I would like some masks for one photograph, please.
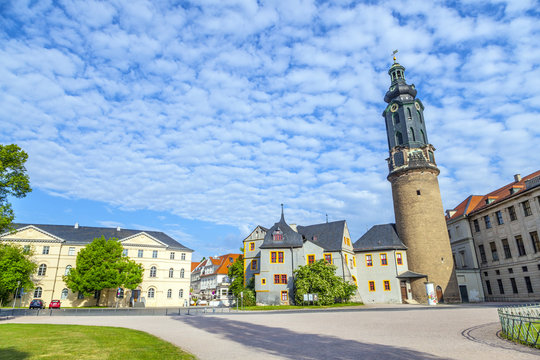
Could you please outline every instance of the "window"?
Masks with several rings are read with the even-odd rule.
[[[152,266],[150,269],[150,277],[156,277],[157,269],[155,266]]]
[[[402,145],[403,143],[403,137],[401,132],[397,131],[396,134],[396,141],[397,145]],[[399,117],[396,118],[399,119]]]
[[[526,255],[526,253],[523,241],[521,235],[520,237],[519,235],[515,237],[516,243],[518,250],[518,256],[522,256]]]
[[[287,282],[287,276],[286,274],[282,274],[281,277],[281,283],[283,284],[287,284],[288,280]]]
[[[42,254],[49,254],[50,247],[48,246],[43,246]]]
[[[273,241],[274,241],[278,242],[283,241],[283,235],[282,231],[278,228],[273,232]]]
[[[500,270],[495,270],[495,274],[498,275],[500,275]]]
[[[183,289],[180,289],[179,292],[179,298],[183,298],[183,293],[184,293]]]
[[[149,299],[153,299],[155,296],[155,292],[154,288],[150,288],[148,291],[148,297]]]
[[[484,220],[486,229],[487,229],[491,228],[491,224],[489,215],[485,215],[487,216],[484,216]]]
[[[526,266],[522,266],[522,272],[528,272],[528,267]]]
[[[285,274],[274,274],[274,284],[287,284],[287,275]]]
[[[284,290],[286,291],[281,291],[281,301],[285,302],[288,301],[288,291]]]
[[[513,293],[516,294],[518,293],[518,290],[517,285],[515,279],[516,278],[510,278],[512,289]]]
[[[45,276],[47,268],[47,265],[45,264],[41,264],[38,269],[38,276]]]
[[[366,254],[368,255],[365,255],[366,262],[366,266],[369,267],[373,266],[372,257],[372,255],[370,254]]]
[[[175,269],[171,268],[169,270],[169,278],[173,278],[174,276],[174,270]]]
[[[307,255],[307,264],[313,264],[315,261],[315,255],[311,254],[312,255]]]
[[[72,256],[75,255],[75,247],[69,247],[68,251],[68,255]]]
[[[37,287],[34,292],[34,298],[41,298],[42,294],[42,289],[41,287]]]
[[[249,245],[249,250],[252,251],[255,249],[255,244],[254,242],[250,242]]]
[[[185,270],[182,268],[180,272],[180,278],[184,278],[185,276]]]
[[[284,253],[281,251],[273,251],[270,253],[271,261],[269,262],[274,263],[284,263]]]
[[[403,253],[396,253],[396,259],[397,265],[403,265],[402,254]]]
[[[486,276],[488,276],[488,272],[484,272],[484,276],[488,277]]]
[[[503,284],[501,279],[497,279],[498,286],[499,288],[499,292],[501,295],[505,293],[504,290]]]
[[[492,256],[492,260],[494,261],[498,261],[499,259],[497,250],[495,242],[490,242],[490,247]]]
[[[513,274],[513,268],[508,268],[508,272],[509,274]]]
[[[352,259],[352,266],[355,267],[356,267],[356,263],[355,256],[353,256]]]
[[[375,291],[375,282],[373,281],[369,281],[368,283],[369,287],[369,291],[371,292]]]
[[[80,292],[78,292],[77,299],[82,300],[80,299],[84,299],[85,295],[84,297],[84,293]]]
[[[502,243],[505,256],[506,260],[507,259],[511,258],[511,252],[508,241],[507,239],[502,239],[501,241]]]
[[[507,208],[509,215],[510,220],[513,221],[517,220],[517,218],[514,206],[511,206]]]
[[[253,259],[251,262],[251,270],[257,270],[257,259]]]
[[[168,289],[167,292],[167,298],[171,298],[172,296],[172,289]]]
[[[186,260],[186,254],[185,253],[181,253],[181,260]]]
[[[128,249],[123,249],[122,256],[127,257],[128,255]]]
[[[489,280],[486,280],[486,285],[487,291],[489,295],[492,295],[492,290],[491,285]]]
[[[67,275],[65,276],[69,275],[72,268],[72,266],[71,265],[67,265],[65,270],[65,274],[63,275]]]
[[[175,259],[175,252],[170,252],[170,259],[173,260]]]
[[[537,231],[529,232],[531,240],[533,249],[533,250],[535,253],[540,252],[540,242],[539,237]]]
[[[157,250],[153,250],[152,253],[152,258],[157,258],[158,256],[158,252]]]
[[[266,278],[261,278],[261,285],[266,285]]]
[[[380,261],[382,266],[384,266],[388,265],[387,260],[387,254],[385,253],[381,253],[380,256]]]
[[[418,196],[422,195],[421,194],[421,190],[416,190],[417,197]],[[450,236],[450,233],[449,234]]]
[[[473,219],[473,223],[475,230],[475,232],[480,232],[480,228],[479,223],[477,219],[475,219],[474,221]]]
[[[391,290],[390,286],[390,282],[389,280],[385,280],[383,281],[384,291],[389,291]]]
[[[138,258],[142,258],[143,256],[143,250],[138,250]]]
[[[326,262],[330,264],[332,264],[332,254],[324,254],[325,263]]]
[[[416,141],[414,130],[411,126],[410,129],[411,136],[413,141]]]
[[[496,214],[497,222],[498,226],[499,225],[505,224],[504,223],[502,215],[502,212],[500,211],[498,211],[494,214]]]
[[[479,245],[479,251],[482,263],[486,263],[487,261],[487,259],[484,247],[483,245]]]
[[[524,215],[525,217],[533,215],[532,214],[532,212],[529,201],[527,200],[521,203],[523,209]]]
[[[533,290],[531,281],[529,276],[528,276],[524,277],[524,278],[526,285],[528,293],[533,293]]]
[[[67,299],[68,295],[68,289],[66,288],[64,288],[61,293],[61,299],[63,300]]]
[[[29,254],[30,250],[30,245],[24,245],[23,249],[23,253],[25,254]]]

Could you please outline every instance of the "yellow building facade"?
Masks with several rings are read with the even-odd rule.
[[[32,259],[37,265],[37,269],[33,277],[34,289],[23,290],[23,295],[17,299],[16,306],[28,306],[32,299],[42,299],[47,307],[51,300],[60,300],[63,307],[94,306],[99,303],[100,306],[137,307],[171,307],[188,306],[189,300],[192,250],[184,246],[163,232],[94,227],[50,225],[15,224],[15,231],[0,234],[0,242],[15,244],[33,252]],[[69,273],[70,269],[76,268],[77,253],[94,239],[101,237],[118,239],[124,249],[124,255],[141,264],[144,270],[142,283],[135,289],[110,289],[102,291],[98,301],[97,294],[87,296],[69,290],[61,277]]]

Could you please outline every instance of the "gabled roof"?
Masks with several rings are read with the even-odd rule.
[[[309,241],[321,247],[326,251],[338,251],[342,249],[344,233],[346,221],[345,220],[341,220],[328,223],[324,223],[307,226],[297,226],[297,231],[303,236],[305,240]]]
[[[200,276],[208,276],[220,274],[225,275],[228,273],[228,269],[242,254],[236,254],[231,253],[223,255],[216,257],[212,257],[208,259],[203,260],[199,265],[201,269],[206,266],[213,265],[213,271],[210,273],[206,273]]]
[[[147,234],[165,245],[170,249],[179,250],[189,252],[193,251],[162,232],[154,231],[147,231],[115,228],[93,227],[80,226],[76,227],[69,225],[54,225],[32,224],[24,224],[16,223],[12,225],[17,230],[30,226],[40,229],[58,238],[63,239],[66,243],[81,244],[86,244],[91,243],[94,239],[103,236],[108,239],[114,237],[120,241],[138,234]]]
[[[455,219],[468,214],[475,209],[482,200],[484,196],[475,195],[471,195],[468,197],[463,201],[454,209],[455,213],[448,217],[447,215],[446,219],[447,221]]]
[[[282,212],[280,221],[274,224],[266,233],[263,243],[259,248],[291,248],[302,247],[303,243],[302,236],[297,232],[292,229],[285,221],[283,211]],[[278,241],[274,241],[273,233],[279,229],[282,233],[282,240]]]
[[[200,263],[201,262],[192,262],[191,265],[191,272],[192,272],[197,268]]]
[[[354,251],[387,250],[406,250],[407,248],[400,240],[395,227],[395,224],[384,224],[382,225],[376,225],[371,228],[353,244]]]

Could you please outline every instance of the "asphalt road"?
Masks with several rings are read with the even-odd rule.
[[[540,359],[540,351],[515,344],[497,337],[496,333],[500,329],[496,308],[492,306],[444,306],[430,307],[415,305],[378,305],[355,309],[323,310],[319,311],[265,312],[231,314],[184,316],[83,316],[21,317],[1,322],[97,325],[126,327],[146,331],[170,342],[194,354],[200,359],[282,359],[323,360],[332,359],[472,359],[476,360],[483,359]]]

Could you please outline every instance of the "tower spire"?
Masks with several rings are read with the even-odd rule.
[[[281,220],[284,220],[284,206],[282,202],[281,205]]]

